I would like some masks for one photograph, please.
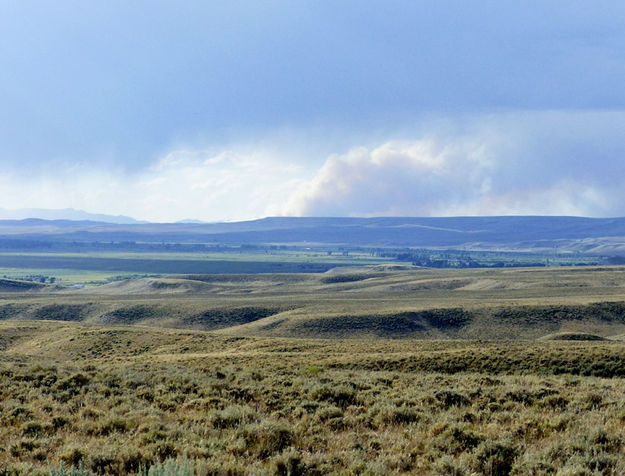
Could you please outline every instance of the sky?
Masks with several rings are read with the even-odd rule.
[[[625,217],[625,3],[617,1],[543,0],[520,2],[485,0],[404,0],[160,1],[0,0],[0,208],[72,208],[162,222],[182,220],[229,221],[275,216],[431,216],[532,214]]]

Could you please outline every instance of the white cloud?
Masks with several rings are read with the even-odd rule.
[[[71,166],[51,174],[17,177],[7,172],[0,174],[0,185],[4,198],[0,204],[3,208],[63,208],[72,207],[97,213],[122,214],[152,221],[174,221],[186,218],[195,218],[207,220],[238,220],[254,218],[265,215],[268,203],[281,201],[294,190],[297,184],[291,178],[301,173],[300,167],[283,163],[259,153],[246,155],[228,151],[213,155],[202,151],[184,150],[170,153],[147,169],[135,174],[127,174],[120,170],[108,170]]]

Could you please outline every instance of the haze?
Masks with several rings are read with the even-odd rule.
[[[64,1],[0,2],[0,200],[0,208],[73,208],[152,221],[249,219],[270,215],[313,216],[581,215],[594,217],[625,216],[625,59],[625,4],[613,1],[467,2],[402,1],[130,2]]]

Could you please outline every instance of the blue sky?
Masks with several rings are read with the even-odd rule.
[[[0,1],[0,188],[0,208],[71,207],[161,221],[184,219],[229,220],[274,215],[349,215],[572,214],[598,216],[625,215],[625,87],[625,3],[614,1],[312,1],[216,2],[194,1],[35,1]]]

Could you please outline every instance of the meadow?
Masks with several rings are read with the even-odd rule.
[[[126,280],[77,290],[48,284],[25,289],[0,282],[0,475],[196,474],[256,474],[277,475],[368,474],[513,475],[536,474],[582,475],[625,474],[625,269],[620,267],[442,270],[387,265],[340,269],[321,274],[183,275]]]

